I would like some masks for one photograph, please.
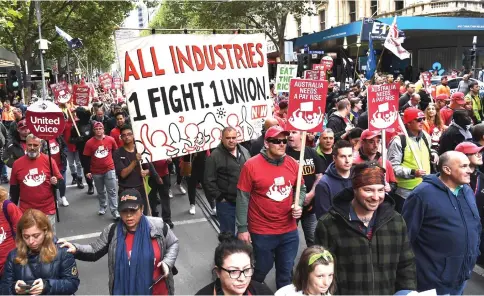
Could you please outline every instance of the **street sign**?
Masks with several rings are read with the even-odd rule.
[[[299,79],[292,79],[290,83],[288,117],[288,130],[297,130],[311,132],[317,132],[322,130],[328,87],[328,81]]]
[[[33,81],[41,81],[42,79],[41,72],[42,74],[41,70],[33,70],[31,74],[30,75],[30,80]],[[50,79],[51,75],[51,71],[50,70],[46,70],[45,72],[44,70],[44,75],[45,79]]]
[[[319,50],[311,50],[310,49],[309,54],[323,54],[326,53],[322,50],[318,51]]]
[[[65,120],[64,115],[61,109],[54,103],[46,100],[42,100],[34,103],[27,108],[25,119],[26,117],[26,123],[31,133],[40,138],[48,141],[49,140],[54,139],[63,133],[65,126]]]
[[[0,79],[4,79],[8,78],[8,73],[0,73]]]
[[[398,104],[399,98],[399,86],[397,82],[392,84],[374,85],[369,86],[368,93],[368,126],[370,131],[377,131],[392,128],[398,128],[398,118],[399,114],[398,112],[399,108]]]

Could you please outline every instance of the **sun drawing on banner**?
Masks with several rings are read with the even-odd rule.
[[[386,103],[380,104],[377,111],[373,114],[373,118],[369,122],[376,128],[380,129],[384,129],[390,127],[396,120],[398,115],[398,111],[396,109],[394,105],[393,107],[393,111],[389,110],[389,104],[388,102]]]
[[[304,102],[300,104],[300,108],[296,109],[292,114],[289,119],[289,121],[294,128],[301,130],[309,130],[314,128],[318,126],[323,121],[322,110],[318,106],[319,112],[318,114],[314,109],[313,102]]]
[[[223,119],[226,115],[226,112],[224,108],[218,108],[216,111],[217,116],[219,119]]]

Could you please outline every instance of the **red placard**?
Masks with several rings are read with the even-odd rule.
[[[368,91],[368,111],[369,131],[377,131],[390,128],[397,128],[398,126],[399,107],[398,103],[399,99],[399,86],[397,82],[392,84],[376,85],[370,85]]]
[[[46,140],[54,139],[55,138],[63,133],[65,126],[65,120],[64,115],[61,109],[54,103],[49,101],[44,100],[36,102],[29,106],[26,112],[26,123],[31,133],[40,138]]]
[[[290,130],[296,130],[312,132],[318,132],[322,130],[323,124],[323,119],[325,110],[328,87],[328,81],[318,80],[295,79],[291,79],[290,84],[287,128]]]
[[[422,75],[423,85],[424,83],[424,88],[427,89],[431,84],[431,73],[428,72],[424,72],[420,75]]]
[[[69,88],[67,82],[63,81],[56,84],[51,84],[50,86],[54,95],[55,100],[54,101],[56,104],[61,103],[66,103],[70,100],[71,96]]]
[[[90,93],[91,91],[89,86],[85,84],[84,85],[80,85],[76,84],[77,85],[73,85],[73,101],[74,105],[81,106],[87,106],[89,105]]]
[[[319,80],[325,80],[325,72],[317,70],[307,70],[305,71],[304,72],[304,79]]]
[[[99,77],[99,82],[103,89],[107,90],[112,88],[112,81],[113,83],[112,77],[109,73],[105,73],[100,76]]]
[[[122,83],[122,79],[118,77],[117,78],[113,78],[113,88],[116,89],[121,89]]]
[[[333,59],[329,56],[325,56],[321,59],[321,63],[324,67],[325,71],[332,69],[333,63]]]

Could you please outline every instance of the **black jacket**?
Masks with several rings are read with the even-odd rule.
[[[15,285],[18,280],[22,280],[27,284],[32,284],[36,279],[41,278],[44,282],[44,289],[42,294],[57,295],[72,295],[77,291],[80,283],[76,263],[73,255],[67,252],[67,248],[61,248],[56,243],[57,255],[51,263],[41,263],[38,254],[32,254],[28,255],[28,263],[25,265],[14,263],[14,259],[17,254],[17,248],[10,252],[5,264],[4,273],[0,286],[0,295],[15,295]]]
[[[446,152],[449,151],[455,150],[456,146],[460,143],[466,140],[469,141],[473,140],[471,139],[467,139],[462,135],[457,127],[453,125],[450,125],[442,134],[440,140],[440,144],[438,154],[441,155]]]
[[[274,295],[274,293],[265,284],[259,283],[255,281],[251,281],[247,289],[250,293],[250,294],[255,296],[258,295]],[[224,295],[224,293],[222,289],[221,288],[221,284],[219,279],[215,280],[217,281],[211,283],[200,290],[194,295]],[[214,292],[215,289],[215,294]]]
[[[102,120],[98,120],[96,115],[93,115],[91,118],[92,124],[94,124],[94,121],[103,123],[106,136],[107,134],[108,136],[111,130],[110,128],[109,117],[106,115],[103,116]]]
[[[23,156],[24,156],[25,152],[25,151],[22,147],[20,141],[20,136],[17,130],[15,130],[11,137],[10,141],[7,144],[6,150],[4,151],[3,158],[4,163],[9,167],[12,168],[14,161]]]
[[[339,140],[344,133],[347,126],[347,124],[344,119],[336,113],[333,113],[329,118],[326,127],[332,129],[334,133],[335,141]]]
[[[90,113],[86,110],[79,106],[76,110],[76,115],[80,120],[76,122],[81,136],[78,135],[74,125],[71,129],[71,134],[70,143],[75,144],[78,152],[79,150],[79,155],[84,169],[90,167],[90,163],[86,163],[88,162],[86,158],[82,157],[85,145],[88,140],[93,137],[93,127],[90,120]]]
[[[406,103],[410,100],[410,97],[408,93],[406,93],[402,95],[399,99],[399,110],[401,110]]]
[[[204,183],[205,187],[205,194],[221,202],[224,199],[231,202],[235,202],[237,195],[237,184],[239,179],[241,168],[250,157],[249,153],[245,148],[240,145],[237,145],[238,159],[234,156],[220,143],[207,159],[205,165]]]
[[[263,131],[262,135],[255,139],[251,141],[250,151],[250,155],[253,156],[254,156],[260,153],[260,152],[264,146],[264,140],[265,134]]]
[[[368,129],[368,112],[366,111],[361,114],[360,115],[357,120],[357,124],[356,126],[364,130],[367,129]]]

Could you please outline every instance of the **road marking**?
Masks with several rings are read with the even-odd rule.
[[[477,265],[476,264],[473,270],[474,272],[483,277],[484,277],[484,268],[481,267]]]
[[[91,233],[73,236],[61,238],[69,242],[74,241],[86,239],[98,237],[101,233],[102,232],[94,232],[96,233]],[[206,218],[201,218],[197,219],[194,219],[178,221],[174,221],[173,224],[176,225],[183,225],[194,224],[204,222],[208,221],[207,220]]]

